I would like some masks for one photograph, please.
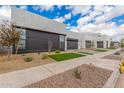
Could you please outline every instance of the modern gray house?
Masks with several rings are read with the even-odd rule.
[[[94,48],[106,48],[110,47],[110,37],[105,35],[96,34],[92,33],[86,33],[80,32],[78,33],[66,30],[66,25],[62,23],[60,23],[51,19],[49,19],[45,17],[29,12],[25,10],[20,9],[15,7],[11,7],[11,22],[15,24],[17,31],[20,31],[21,33],[21,37],[18,45],[19,47],[19,53],[40,52],[38,51],[42,52],[47,51],[50,49],[54,50],[53,51],[58,49],[63,51],[73,49],[90,48],[91,48],[91,45],[93,41],[94,43]],[[12,49],[13,53],[15,51],[15,47],[13,47]]]
[[[67,37],[66,25],[52,20],[41,16],[30,12],[13,7],[11,7],[11,19],[12,23],[13,23],[17,24],[15,25],[18,31],[21,31],[21,38],[19,44],[19,52],[26,52],[47,51],[51,48],[53,50],[57,50],[57,49],[61,50],[72,49],[78,49],[78,39],[72,37],[72,38]],[[66,42],[67,44],[67,45],[65,44]],[[14,51],[14,48],[13,49]]]

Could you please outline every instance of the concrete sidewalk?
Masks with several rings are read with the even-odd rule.
[[[76,67],[82,64],[87,64],[92,63],[97,66],[100,67],[108,69],[115,71],[117,71],[119,62],[115,60],[102,59],[102,57],[113,53],[118,50],[113,50],[106,52],[102,53],[94,54],[96,55],[91,55],[84,57],[74,59],[66,61],[53,63],[40,66],[30,68],[22,70],[11,72],[3,74],[0,74],[0,87],[10,87],[8,88],[13,87],[22,87],[26,85],[28,85],[49,77],[54,75],[65,71]]]
[[[124,74],[120,74],[116,84],[115,87],[116,88],[124,88]]]

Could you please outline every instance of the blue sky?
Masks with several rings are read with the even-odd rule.
[[[124,6],[115,6],[111,5],[107,6],[100,5],[96,6],[90,5],[91,6],[81,5],[71,5],[73,6],[67,5],[48,5],[50,6],[44,5],[40,5],[42,6],[16,6],[16,7],[27,10],[28,11],[41,15],[59,22],[63,23],[67,25],[67,29],[72,31],[79,32],[89,32],[100,33],[104,34],[113,35],[119,33],[123,33],[124,21]]]
[[[59,5],[38,5],[34,6],[30,5],[31,6],[27,5],[20,6],[18,5],[15,7],[20,8],[26,10],[39,15],[46,17],[59,22],[63,23],[67,25],[67,30],[70,30],[76,32],[85,32],[100,33],[109,35],[113,35],[117,34],[124,33],[124,6],[120,6],[108,5],[110,6],[104,5],[106,6],[100,5],[95,6],[93,5]],[[1,11],[0,15],[2,13]]]

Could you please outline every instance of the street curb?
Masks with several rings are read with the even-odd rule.
[[[114,71],[107,81],[103,87],[104,88],[114,88],[120,74],[119,70],[115,70],[117,71]]]

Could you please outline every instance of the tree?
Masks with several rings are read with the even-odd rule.
[[[0,25],[0,44],[3,46],[7,47],[8,51],[8,60],[10,57],[10,53],[11,55],[10,50],[13,45],[17,45],[19,41],[20,37],[20,32],[18,31],[16,31],[16,27],[14,26],[15,25],[10,22],[5,20],[2,20],[2,23]]]
[[[124,39],[121,39],[120,44],[121,52],[124,47]]]

